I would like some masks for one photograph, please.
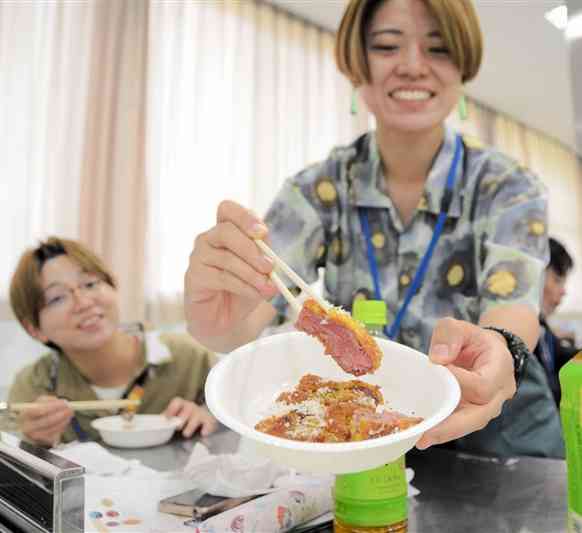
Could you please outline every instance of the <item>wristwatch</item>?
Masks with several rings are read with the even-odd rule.
[[[516,385],[516,390],[518,389],[526,368],[528,360],[531,354],[527,346],[520,337],[508,330],[502,328],[487,326],[483,328],[494,331],[503,336],[507,344],[508,349],[512,356],[514,364],[514,374]]]

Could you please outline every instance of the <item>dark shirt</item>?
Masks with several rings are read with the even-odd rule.
[[[540,323],[541,329],[540,338],[534,352],[535,355],[542,365],[545,371],[547,379],[556,403],[559,406],[561,395],[559,380],[559,370],[581,349],[576,347],[571,339],[557,337],[544,318],[540,316]]]

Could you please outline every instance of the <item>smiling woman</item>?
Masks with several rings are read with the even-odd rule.
[[[273,318],[285,319],[287,304],[268,279],[273,267],[263,259],[253,239],[268,239],[278,256],[309,284],[323,271],[324,299],[349,311],[357,297],[385,301],[388,311],[385,336],[428,354],[432,361],[452,368],[464,394],[458,410],[420,440],[419,447],[445,442],[478,430],[499,414],[504,402],[514,395],[524,358],[505,339],[522,337],[531,349],[537,340],[540,285],[547,253],[547,203],[545,190],[538,178],[502,153],[470,143],[444,122],[457,103],[463,83],[476,77],[482,60],[482,35],[472,0],[351,0],[347,5],[336,39],[336,60],[339,70],[352,82],[376,120],[377,127],[346,146],[335,147],[324,160],[297,173],[284,183],[263,220],[236,203],[225,200],[218,207],[216,225],[196,239],[185,281],[187,319],[191,333],[207,345],[226,352],[256,337]],[[525,443],[513,439],[499,454],[532,453]],[[532,436],[547,430],[541,424],[530,432],[539,455],[548,441]],[[505,441],[500,433],[493,441],[491,448]]]
[[[39,404],[20,413],[19,424],[22,432],[30,441],[49,446],[59,441],[95,439],[99,436],[90,424],[96,418],[108,414],[106,410],[74,413],[65,400],[81,400],[116,399],[128,397],[137,389],[144,389],[138,412],[180,417],[182,433],[189,438],[199,427],[204,435],[216,428],[215,420],[203,406],[195,403],[203,388],[208,371],[215,361],[214,355],[203,348],[186,335],[143,333],[143,328],[130,332],[120,327],[118,293],[114,276],[100,258],[79,242],[52,237],[23,254],[11,281],[10,294],[13,311],[23,327],[33,337],[53,350],[17,375],[9,394],[9,402],[35,401]]]

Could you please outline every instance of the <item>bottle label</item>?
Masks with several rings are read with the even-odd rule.
[[[398,524],[406,520],[407,516],[407,486],[404,457],[404,456],[394,462],[373,470],[353,474],[337,475],[335,486],[335,517],[344,523],[360,527],[379,527]]]
[[[407,494],[407,486],[405,470],[404,455],[401,458],[393,462],[373,470],[352,474],[341,475],[336,478],[336,493],[337,497],[344,497],[350,499],[356,499],[377,500],[402,496]]]
[[[582,367],[578,361],[569,361],[560,372],[560,382],[562,390],[562,398],[560,406],[560,414],[562,423],[566,452],[568,487],[568,508],[572,517],[582,517]],[[573,525],[569,530],[582,533],[581,519],[571,518]]]

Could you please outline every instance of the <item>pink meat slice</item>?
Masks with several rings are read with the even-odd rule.
[[[348,328],[325,318],[315,313],[304,305],[295,324],[295,328],[319,339],[325,347],[325,353],[331,356],[345,372],[358,376],[369,373],[373,367],[373,362],[358,341],[354,333]]]

